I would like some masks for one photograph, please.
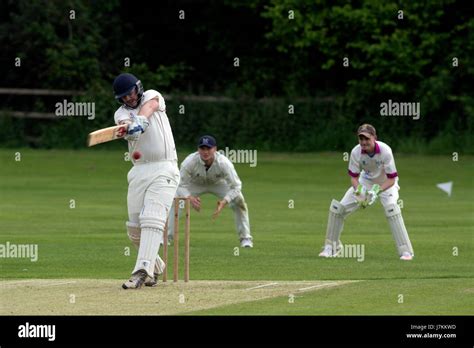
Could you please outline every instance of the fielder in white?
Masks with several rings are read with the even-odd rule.
[[[230,206],[234,213],[237,232],[240,241],[241,247],[252,248],[253,244],[252,238],[250,231],[248,208],[241,191],[242,187],[242,183],[237,174],[233,164],[228,158],[218,152],[216,142],[212,136],[207,135],[200,138],[198,145],[198,151],[187,156],[181,166],[181,180],[177,192],[177,196],[182,197],[189,197],[192,207],[199,212],[201,207],[201,201],[200,196],[206,193],[211,193],[218,197],[217,207],[213,215],[215,220],[226,205]],[[172,240],[174,228],[174,219],[169,219],[169,239]],[[174,205],[171,209],[170,216],[174,216]]]
[[[133,166],[129,172],[127,177],[129,185],[127,198],[128,212],[129,217],[126,223],[128,237],[138,249],[138,257],[130,279],[121,286],[125,289],[139,289],[144,283],[147,287],[157,285],[157,278],[163,271],[166,266],[158,255],[159,248],[162,242],[164,228],[180,179],[180,175],[177,163],[177,155],[173,135],[166,112],[166,106],[163,98],[160,93],[154,90],[143,91],[143,87],[140,81],[134,76],[130,74],[121,74],[115,80],[113,85],[115,98],[123,104],[115,113],[114,117],[116,124],[128,124],[127,133],[124,138],[128,140],[129,152],[131,154]]]
[[[333,200],[330,205],[328,222],[324,249],[318,256],[323,257],[336,257],[341,251],[343,246],[339,239],[343,228],[345,219],[360,208],[364,208],[373,204],[379,197],[382,204],[401,260],[413,260],[414,253],[404,222],[400,208],[397,203],[399,196],[398,176],[391,148],[386,144],[377,140],[376,131],[372,125],[364,124],[358,130],[359,145],[355,146],[351,153],[348,172],[351,177],[351,186],[340,202]]]

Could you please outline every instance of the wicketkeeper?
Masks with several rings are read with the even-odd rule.
[[[345,219],[351,214],[361,208],[373,205],[377,199],[381,201],[401,260],[413,260],[414,253],[404,222],[400,208],[397,203],[399,196],[398,176],[391,148],[385,143],[378,141],[375,128],[369,124],[364,124],[359,127],[357,134],[359,139],[359,145],[355,146],[351,153],[348,172],[351,178],[351,186],[340,202],[333,200],[330,205],[328,222],[324,249],[318,256],[323,257],[336,257],[341,251],[343,246],[339,239],[343,228]]]
[[[181,180],[177,192],[177,196],[182,197],[189,197],[192,207],[199,212],[201,207],[201,201],[200,196],[207,193],[210,193],[218,197],[217,207],[213,215],[213,219],[216,219],[224,207],[228,205],[233,210],[234,214],[237,232],[241,247],[253,248],[253,239],[250,233],[250,229],[248,208],[242,193],[242,183],[231,161],[226,157],[217,151],[216,138],[206,135],[200,138],[198,145],[198,151],[187,156],[181,166]],[[170,241],[173,237],[174,225],[174,219],[170,218],[168,230]],[[171,209],[170,216],[174,216],[174,205]]]
[[[138,289],[144,284],[148,286],[156,285],[158,275],[162,273],[166,266],[158,255],[159,248],[162,242],[164,228],[180,178],[174,139],[167,115],[165,102],[161,94],[154,90],[148,90],[144,92],[141,82],[134,76],[130,74],[120,74],[114,81],[113,86],[115,97],[122,105],[115,113],[114,119],[117,124],[128,124],[126,138],[128,143],[133,165],[127,176],[129,185],[127,200],[129,218],[126,222],[128,237],[138,249],[138,257],[130,279],[121,286],[125,289]]]

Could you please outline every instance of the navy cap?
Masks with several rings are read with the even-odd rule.
[[[216,146],[216,141],[214,137],[207,135],[203,136],[199,139],[198,147],[206,147],[211,148]]]

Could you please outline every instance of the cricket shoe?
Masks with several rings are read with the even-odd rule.
[[[155,276],[151,277],[147,275],[147,277],[145,281],[144,285],[149,287],[153,287],[157,286],[158,280],[158,273],[154,273],[154,275]]]
[[[244,248],[253,248],[253,243],[251,239],[249,238],[242,238],[241,240],[241,244],[240,246]]]
[[[132,274],[132,275],[130,279],[125,282],[122,286],[123,289],[138,289],[142,287],[148,276],[147,272],[144,270],[139,270]]]
[[[400,258],[400,260],[410,261],[411,260],[414,258],[414,255],[408,252],[403,252]]]
[[[339,255],[341,253],[343,246],[342,244],[339,244],[337,248],[335,253],[333,253],[333,249],[332,245],[325,245],[323,251],[319,253],[319,257],[324,257],[326,258],[335,257]]]

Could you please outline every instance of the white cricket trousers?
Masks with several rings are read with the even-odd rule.
[[[149,162],[135,166],[129,171],[128,176],[129,187],[127,201],[128,205],[129,219],[127,225],[129,237],[134,244],[138,246],[138,254],[136,263],[132,274],[140,270],[145,270],[150,277],[153,277],[154,273],[160,274],[166,266],[158,254],[160,246],[163,240],[163,232],[168,214],[179,183],[180,177],[177,161],[160,161],[158,162]]]
[[[174,197],[179,183],[180,177],[177,161],[160,161],[158,162],[150,162],[133,166],[129,172],[127,177],[129,185],[127,199],[129,221],[133,223],[138,223],[141,228],[148,227],[163,230]]]

